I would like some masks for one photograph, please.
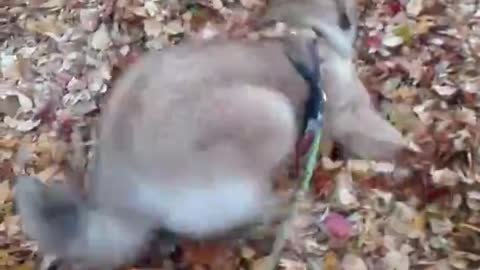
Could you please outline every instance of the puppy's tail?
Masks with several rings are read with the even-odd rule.
[[[75,193],[68,189],[66,185],[57,183],[50,186],[45,185],[35,177],[25,176],[18,176],[14,191],[15,203],[21,218],[23,232],[29,237],[37,241],[41,252],[53,254],[60,258],[72,263],[79,263],[86,267],[114,267],[133,260],[145,240],[147,231],[145,227],[136,227],[125,220],[101,210],[91,207]]]

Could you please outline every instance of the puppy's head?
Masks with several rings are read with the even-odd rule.
[[[338,52],[346,56],[351,56],[353,52],[353,46],[357,31],[357,23],[356,0],[270,0],[263,15],[258,22],[259,26],[276,22],[282,22],[293,28],[302,28],[313,29],[317,35],[321,34]]]

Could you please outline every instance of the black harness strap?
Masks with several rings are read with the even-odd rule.
[[[321,82],[320,65],[322,61],[319,56],[316,50],[317,39],[313,39],[311,43],[308,44],[308,52],[310,57],[313,61],[313,67],[309,68],[306,64],[301,61],[295,61],[288,53],[287,56],[290,61],[297,71],[303,78],[307,82],[309,89],[309,93],[308,98],[305,104],[305,113],[302,122],[302,133],[304,133],[307,127],[309,120],[314,119],[314,120],[318,119],[323,112],[323,101],[324,103],[322,92],[320,85]]]

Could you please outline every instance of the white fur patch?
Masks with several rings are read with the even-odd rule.
[[[261,215],[268,200],[268,198],[254,181],[247,181],[237,178],[232,178],[219,181],[213,181],[207,184],[207,181],[200,180],[196,182],[199,186],[192,186],[186,183],[182,186],[167,187],[158,188],[146,186],[141,187],[137,190],[136,203],[136,207],[140,207],[155,219],[172,231],[179,233],[183,233],[188,234],[193,237],[199,237],[206,236],[226,230],[251,220]]]
[[[84,231],[70,247],[69,253],[78,256],[86,261],[81,262],[89,266],[101,266],[105,268],[110,267],[117,267],[127,262],[133,261],[141,250],[142,246],[147,240],[148,227],[142,226],[140,221],[134,219],[130,220],[126,220],[104,212],[96,210],[91,210],[85,220],[85,224]]]

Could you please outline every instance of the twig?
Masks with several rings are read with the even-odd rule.
[[[270,254],[270,263],[265,270],[274,270],[280,259],[281,253],[285,245],[288,235],[288,230],[291,226],[294,217],[296,216],[298,203],[304,198],[306,192],[308,192],[311,180],[316,163],[317,158],[322,134],[320,127],[315,130],[315,136],[308,153],[305,169],[300,188],[296,193],[294,201],[291,206],[288,217],[285,220],[281,225],[276,235],[276,238],[273,247],[272,251]]]
[[[461,224],[456,225],[461,228],[465,228],[471,230],[475,232],[480,233],[480,228],[477,227],[470,224],[464,223],[459,223]]]

